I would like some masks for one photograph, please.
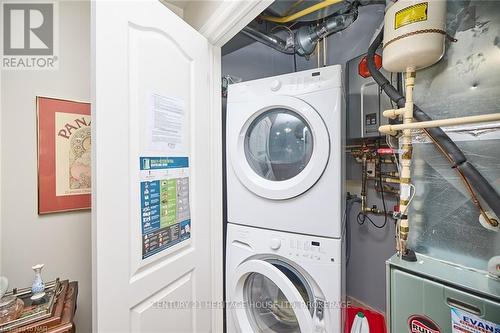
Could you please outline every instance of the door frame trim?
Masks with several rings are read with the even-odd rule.
[[[206,20],[204,24],[199,28],[199,32],[208,39],[209,43],[216,47],[221,47],[225,44],[239,32],[270,5],[275,1],[273,0],[243,0],[238,1],[230,0],[222,0],[222,2]]]
[[[212,301],[224,302],[223,293],[224,287],[223,282],[224,268],[222,259],[224,255],[223,214],[223,169],[222,160],[223,152],[222,131],[222,100],[221,96],[222,76],[221,60],[222,56],[221,48],[225,44],[269,6],[275,0],[257,0],[245,1],[224,0],[207,18],[205,22],[198,31],[207,38],[211,46],[210,52],[212,56],[211,73],[208,79],[210,87],[210,125],[211,140],[209,146],[211,152],[210,175],[212,192],[211,197],[211,215],[210,219],[211,227],[212,258],[221,260],[213,260],[211,277],[212,285]],[[222,307],[213,307],[211,332],[223,332],[224,313]]]

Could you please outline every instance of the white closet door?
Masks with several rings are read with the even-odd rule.
[[[211,327],[211,309],[206,302],[211,301],[211,287],[210,190],[210,151],[207,144],[211,141],[209,129],[209,64],[212,58],[207,40],[158,1],[97,1],[92,3],[95,67],[93,109],[93,218],[94,331],[102,333],[111,332],[209,332]],[[159,196],[164,206],[147,193],[154,184],[160,184]]]

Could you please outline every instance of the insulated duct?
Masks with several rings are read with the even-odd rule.
[[[357,10],[354,10],[349,13],[335,16],[329,19],[317,26],[304,26],[298,29],[295,39],[295,49],[297,54],[301,56],[307,57],[314,52],[317,42],[321,39],[331,34],[345,29],[353,23],[357,18],[358,14]]]
[[[249,26],[243,27],[242,33],[251,38],[268,46],[273,48],[278,51],[288,54],[293,54],[295,53],[293,45],[294,44],[288,45],[287,42],[276,36],[271,34],[266,34],[255,29]]]
[[[248,26],[242,29],[242,33],[255,40],[286,54],[292,54],[296,53],[300,56],[308,57],[309,55],[313,53],[319,40],[331,34],[345,29],[353,23],[357,19],[358,13],[356,9],[355,9],[348,13],[334,16],[317,26],[315,25],[304,26],[298,29],[294,37],[294,41],[286,41],[272,34],[267,34]]]
[[[453,168],[457,168],[459,172],[463,175],[495,214],[500,217],[500,196],[490,184],[472,164],[468,162],[466,157],[460,149],[441,128],[429,128],[425,130],[446,156],[453,164]],[[383,39],[383,30],[381,30],[368,49],[367,58],[367,63],[369,71],[375,81],[394,102],[401,108],[405,106],[405,97],[395,88],[391,84],[376,67],[374,60],[375,52],[382,43]],[[419,121],[428,121],[432,120],[427,114],[416,105],[414,105],[414,118]]]

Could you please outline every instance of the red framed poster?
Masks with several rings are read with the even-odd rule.
[[[38,214],[87,209],[91,209],[91,120],[90,103],[72,101],[42,97],[37,97],[38,143]]]

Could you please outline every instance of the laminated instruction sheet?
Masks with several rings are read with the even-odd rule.
[[[144,259],[191,237],[191,227],[189,197],[189,157],[140,157],[140,180],[142,239],[142,258]]]

